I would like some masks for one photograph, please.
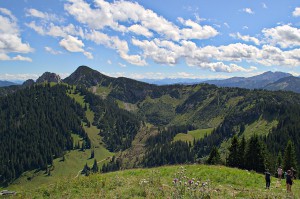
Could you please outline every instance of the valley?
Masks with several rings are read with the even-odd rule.
[[[94,174],[90,171],[80,174],[85,164],[91,169],[96,160],[100,172],[104,165],[109,169],[104,172],[110,171],[160,166],[172,164],[195,164],[203,167],[215,146],[220,154],[220,164],[226,164],[232,140],[235,135],[239,140],[246,139],[247,143],[255,136],[263,143],[265,167],[277,164],[277,157],[279,153],[284,154],[285,148],[289,140],[293,141],[296,147],[299,143],[298,130],[300,126],[295,123],[300,117],[300,98],[299,94],[283,91],[250,90],[238,88],[219,87],[207,84],[158,86],[124,78],[111,78],[85,66],[80,66],[75,72],[61,82],[49,82],[46,78],[44,83],[37,83],[30,87],[23,87],[6,97],[1,97],[4,101],[11,95],[17,95],[27,89],[28,94],[37,88],[48,89],[50,93],[57,88],[61,89],[59,95],[65,96],[72,101],[69,106],[73,107],[76,103],[76,110],[81,112],[80,119],[80,125],[84,132],[79,134],[75,132],[71,133],[73,147],[54,157],[53,163],[47,165],[46,169],[37,165],[34,169],[30,169],[15,177],[9,184],[8,189],[17,190],[33,190],[32,195],[38,193],[42,189],[35,189],[41,186],[51,194],[59,194],[47,189],[52,186],[64,186],[58,184],[72,179],[74,183],[85,182],[102,175],[109,176],[115,174]],[[262,172],[259,168],[245,166],[240,168]],[[295,147],[297,162],[295,166],[299,165],[299,148]],[[230,191],[227,189],[222,191],[228,197]],[[132,181],[140,181],[143,177],[142,173],[139,178]],[[28,103],[20,99],[22,104]],[[275,171],[275,165],[270,170]],[[104,189],[103,193],[108,194]],[[214,182],[219,180],[214,178]],[[168,190],[165,194],[169,194]]]

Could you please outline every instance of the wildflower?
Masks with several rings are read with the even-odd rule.
[[[176,184],[178,181],[178,179],[176,178],[172,181]]]
[[[200,185],[196,182],[195,185],[196,186]]]
[[[186,187],[187,183],[187,182],[185,182],[184,184]]]

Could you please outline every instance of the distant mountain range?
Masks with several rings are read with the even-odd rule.
[[[0,79],[0,87],[4,87],[14,85],[18,85],[18,84],[13,82],[7,81],[1,81]]]
[[[145,82],[150,84],[161,85],[165,85],[180,84],[187,85],[198,84],[208,80],[209,79],[199,79],[181,78],[173,78],[175,79],[170,78],[166,78],[164,79],[139,79],[139,81]]]
[[[215,85],[219,87],[234,87],[250,89],[263,89],[275,91],[276,90],[280,90],[291,91],[295,92],[300,93],[300,78],[293,76],[289,73],[279,72],[273,72],[269,71],[256,76],[248,77],[234,77],[226,79],[216,80],[195,79],[181,78],[177,78],[173,79],[169,78],[161,79],[141,79],[141,81],[152,84],[159,85],[169,85],[176,84],[189,85],[203,83],[211,84]]]
[[[278,72],[273,72],[269,71],[259,75],[245,78],[246,77],[235,77],[227,79],[221,80],[211,80],[204,82],[206,83],[213,84],[222,87],[235,87],[251,89],[261,89],[268,85],[268,84],[273,83],[282,78],[288,77],[293,75],[288,73]]]
[[[150,84],[159,85],[175,85],[173,84],[190,85],[204,83],[211,84],[215,85],[219,87],[234,87],[250,89],[263,89],[275,91],[276,90],[280,90],[291,91],[295,92],[300,93],[300,78],[294,76],[289,73],[279,72],[273,72],[269,71],[256,76],[248,77],[234,77],[226,79],[217,80],[199,79],[181,78],[149,79],[139,79],[138,81]],[[97,71],[84,66],[81,66],[70,76],[63,80],[58,75],[54,73],[46,72],[40,77],[35,81],[36,83],[47,82],[54,82],[58,83],[61,82],[77,84],[85,84],[89,86],[95,85],[99,83],[105,86],[110,83],[113,78],[102,74]],[[15,85],[21,85],[14,82],[4,81],[0,81],[0,87],[5,87]],[[129,78],[120,77],[122,78],[117,78],[116,84],[122,84],[123,81]],[[23,86],[33,85],[34,80],[28,80],[23,83]]]

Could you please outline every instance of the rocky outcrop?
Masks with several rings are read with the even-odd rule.
[[[51,82],[59,83],[62,82],[62,81],[59,75],[58,75],[54,73],[46,72],[36,80],[36,83]]]

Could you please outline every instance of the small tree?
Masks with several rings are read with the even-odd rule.
[[[214,145],[209,155],[209,157],[207,161],[207,164],[215,165],[220,164],[222,164],[221,158],[218,150]]]
[[[94,163],[92,168],[92,172],[95,173],[97,173],[99,170],[97,163],[97,161],[98,160],[94,159]]]
[[[94,150],[91,150],[90,160],[91,159],[95,158],[94,157]]]

